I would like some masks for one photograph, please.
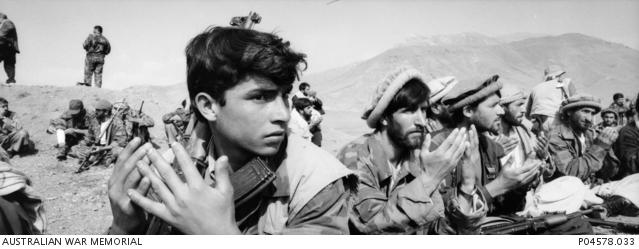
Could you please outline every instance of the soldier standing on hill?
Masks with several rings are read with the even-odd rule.
[[[111,49],[109,41],[102,35],[103,28],[97,24],[94,28],[93,33],[89,35],[83,44],[83,48],[87,51],[85,62],[84,78],[84,82],[78,83],[80,85],[91,86],[91,80],[94,74],[95,74],[94,82],[97,88],[101,88],[102,82],[102,73],[104,64],[104,60],[105,56],[109,54]]]
[[[16,54],[20,52],[18,46],[18,39],[16,30],[15,26],[12,21],[8,19],[6,15],[0,12],[0,62],[3,62],[4,68],[8,78],[6,81],[7,84],[16,83],[15,78],[15,74]]]

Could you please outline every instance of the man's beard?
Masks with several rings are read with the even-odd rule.
[[[393,143],[405,149],[414,149],[419,148],[422,144],[424,140],[425,133],[424,129],[418,128],[417,131],[413,131],[406,134],[403,134],[399,129],[395,129],[392,125],[388,127],[388,133],[389,137]],[[414,136],[415,132],[419,132],[417,133],[421,135],[416,139],[411,139],[411,136]]]

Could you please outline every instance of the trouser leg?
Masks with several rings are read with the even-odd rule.
[[[25,152],[28,150],[29,146],[29,135],[25,130],[21,129],[9,135],[7,139],[6,138],[7,147],[2,146],[8,151],[6,152],[15,153]]]
[[[104,63],[102,62],[96,62],[95,65],[95,72],[94,70],[95,76],[95,80],[94,78],[95,85],[96,87],[101,88],[102,84],[102,75]]]
[[[8,78],[5,83],[15,83],[15,70],[16,58],[15,53],[10,53],[4,60],[3,66]]]
[[[85,59],[84,78],[84,83],[89,85],[90,86],[91,84],[91,80],[93,75],[94,69],[95,71],[95,66],[90,57],[90,56],[87,55]]]

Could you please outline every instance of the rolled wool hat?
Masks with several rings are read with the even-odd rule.
[[[562,102],[560,110],[561,113],[564,113],[569,110],[576,108],[586,107],[590,107],[595,109],[595,113],[598,113],[602,108],[600,100],[588,94],[579,94],[572,96]]]
[[[499,77],[498,75],[494,75],[489,78],[484,80],[469,80],[470,85],[457,87],[447,96],[446,95],[442,101],[443,103],[449,106],[449,111],[453,111],[462,107],[476,102],[480,100],[485,97],[489,96],[494,93],[500,94],[499,92],[503,86],[501,82],[498,81]]]
[[[520,88],[512,84],[504,84],[501,90],[500,89],[501,97],[500,104],[505,105],[513,102],[520,99],[525,99],[526,97],[523,90]]]
[[[434,103],[438,101],[448,94],[458,83],[455,77],[451,76],[444,77],[438,78],[432,80],[427,83],[427,85],[431,93],[430,96],[430,103]]]
[[[371,99],[371,103],[365,110],[362,116],[362,119],[366,120],[367,124],[370,128],[375,128],[381,116],[395,95],[404,85],[404,84],[413,79],[416,79],[424,82],[424,76],[417,70],[411,67],[400,67],[388,74],[378,86]]]

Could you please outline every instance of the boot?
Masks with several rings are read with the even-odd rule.
[[[68,148],[67,150],[66,146],[60,146],[56,155],[56,158],[60,161],[66,160],[67,156]]]

